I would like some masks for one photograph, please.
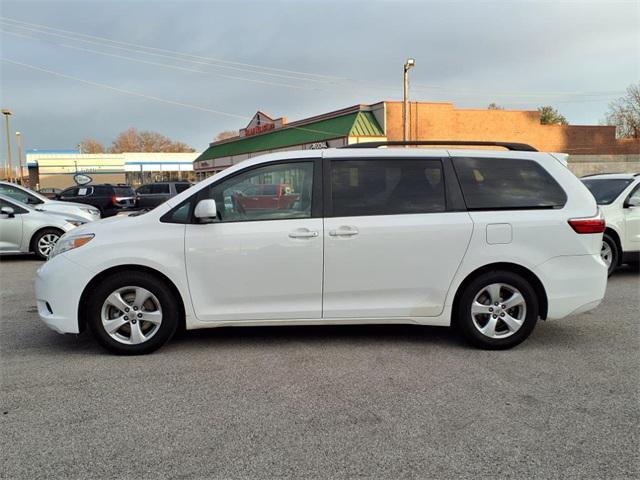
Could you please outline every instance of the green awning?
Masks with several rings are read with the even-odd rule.
[[[212,159],[262,151],[309,143],[324,141],[339,137],[356,136],[385,136],[383,132],[372,113],[367,111],[360,111],[337,117],[310,123],[302,126],[277,129],[268,133],[247,137],[240,137],[239,139],[218,145],[211,146],[198,157],[195,161]]]

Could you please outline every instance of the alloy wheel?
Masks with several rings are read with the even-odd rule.
[[[154,294],[145,288],[133,286],[125,286],[114,291],[104,300],[101,312],[101,319],[104,330],[110,337],[119,342],[128,345],[136,345],[146,342],[157,333],[161,325],[163,316],[160,302]]]
[[[37,244],[38,253],[44,257],[48,258],[51,254],[55,245],[60,237],[60,235],[53,233],[46,233],[39,238]]]
[[[605,263],[608,269],[610,267],[613,260],[613,252],[611,247],[608,242],[604,241],[602,241],[601,251],[600,254],[602,259]]]
[[[471,315],[473,324],[478,331],[489,338],[500,339],[509,337],[516,333],[522,326],[526,318],[526,300],[519,290],[509,284],[501,283],[493,283],[482,288],[475,296],[471,306]]]

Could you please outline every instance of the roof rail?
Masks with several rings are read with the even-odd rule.
[[[584,178],[603,175],[631,175],[635,177],[640,175],[640,173],[634,173],[636,174],[624,172],[601,172],[599,173],[594,173],[586,175],[581,176],[580,178]]]
[[[454,146],[493,146],[502,147],[512,151],[524,151],[537,152],[537,149],[527,144],[522,143],[504,142],[480,141],[466,141],[442,140],[437,141],[433,140],[425,141],[417,140],[419,141],[379,141],[358,143],[346,145],[338,148],[376,148],[386,146],[422,146],[431,145]]]

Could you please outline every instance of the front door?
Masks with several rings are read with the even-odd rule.
[[[204,321],[291,319],[316,319],[321,317],[322,296],[323,224],[318,203],[320,166],[313,160],[282,162],[253,167],[218,182],[199,194],[198,199],[213,198],[216,202],[219,218],[211,224],[187,224],[185,242],[186,266],[192,301],[198,318]],[[263,205],[255,206],[244,200],[245,192],[254,186],[281,184],[288,184],[298,199],[294,202],[265,209]]]
[[[442,311],[448,289],[467,247],[472,231],[472,222],[467,212],[447,212],[442,164],[441,159],[407,157],[403,158],[347,159],[333,159],[330,166],[329,218],[325,218],[325,250],[323,312],[323,318],[429,317],[439,315]]]
[[[27,211],[11,203],[0,199],[0,208],[6,207],[14,209],[14,214],[11,216],[0,213],[0,252],[11,252],[20,251],[22,240],[23,218],[22,213]]]

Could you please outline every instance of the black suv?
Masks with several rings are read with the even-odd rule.
[[[130,186],[123,184],[111,185],[113,184],[92,184],[72,187],[68,188],[60,193],[57,198],[62,201],[77,202],[94,206],[100,210],[102,218],[117,214],[120,210],[135,207],[135,190]]]
[[[170,198],[184,191],[193,185],[189,182],[184,181],[180,182],[161,182],[143,185],[138,188],[136,192],[136,206],[140,208],[146,208],[151,209],[163,203]]]

